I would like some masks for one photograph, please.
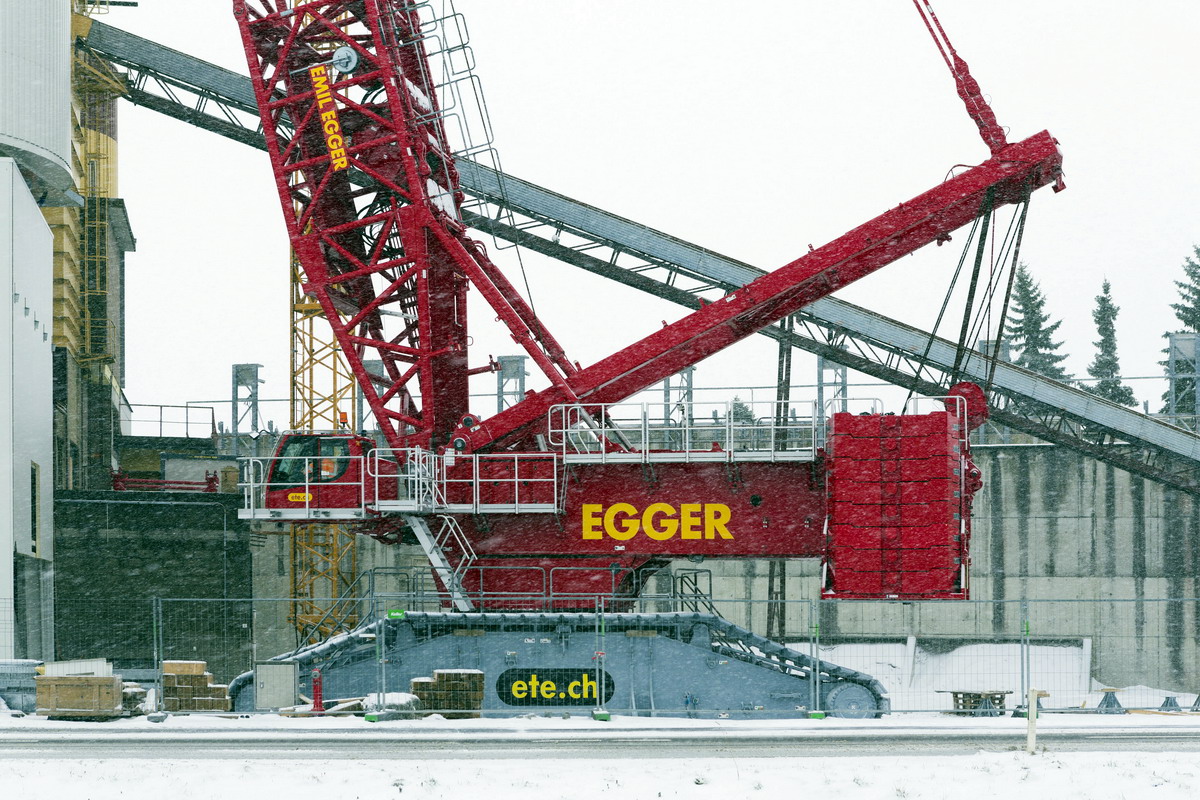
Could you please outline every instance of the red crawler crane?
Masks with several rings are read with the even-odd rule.
[[[958,89],[992,154],[989,159],[746,286],[584,369],[569,358],[460,221],[462,197],[429,51],[444,46],[414,5],[401,0],[289,3],[282,0],[234,0],[289,236],[308,279],[304,289],[319,301],[390,449],[371,452],[362,437],[293,437],[283,442],[282,457],[296,456],[306,469],[288,470],[278,458],[265,478],[266,511],[246,514],[296,519],[394,514],[376,534],[388,541],[415,529],[444,584],[453,590],[567,596],[638,590],[645,570],[673,557],[825,557],[830,568],[826,591],[840,597],[965,597],[970,500],[980,481],[968,459],[967,434],[987,416],[982,393],[970,384],[954,387],[943,411],[914,416],[833,416],[826,453],[813,440],[804,459],[778,450],[739,450],[732,424],[690,427],[684,440],[656,441],[653,432],[614,424],[612,405],[915,250],[939,240],[987,210],[1023,201],[1041,185],[1061,186],[1061,154],[1047,131],[1010,145],[927,3],[914,1],[955,77]],[[492,367],[468,365],[467,287],[477,289],[550,382],[548,387],[484,421],[469,413],[468,376]],[[435,538],[424,521],[432,515],[456,536]]]

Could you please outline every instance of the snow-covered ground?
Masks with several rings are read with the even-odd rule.
[[[889,714],[877,719],[778,719],[746,720],[612,715],[611,722],[593,721],[590,710],[567,714],[533,714],[452,721],[436,714],[421,719],[372,722],[352,714],[332,716],[282,716],[277,714],[197,713],[168,715],[165,721],[156,723],[143,716],[97,722],[47,719],[41,716],[0,714],[0,748],[9,739],[22,739],[32,734],[50,734],[115,737],[143,737],[159,733],[218,738],[273,735],[329,733],[362,737],[403,735],[410,737],[511,736],[529,740],[566,734],[607,739],[644,736],[648,731],[668,731],[677,736],[721,733],[771,737],[783,734],[802,738],[830,735],[876,737],[882,733],[894,737],[916,734],[969,732],[973,735],[1026,732],[1027,720],[1008,716],[991,718],[938,713]],[[1036,725],[1041,732],[1104,732],[1126,735],[1155,729],[1195,734],[1200,746],[1200,713],[1135,712],[1125,715],[1043,712]]]
[[[1090,676],[1091,654],[1089,641],[1083,640],[1077,645],[1054,646],[1034,643],[1025,652],[1019,643],[989,643],[965,644],[940,652],[928,649],[923,642],[914,641],[820,646],[820,659],[863,672],[878,680],[887,690],[892,709],[899,711],[936,711],[952,709],[951,691],[982,691],[1009,692],[1006,708],[1019,706],[1023,689],[1034,688],[1048,693],[1043,705],[1048,708],[1095,708],[1103,697],[1102,688],[1116,688],[1116,699],[1126,708],[1157,709],[1169,695],[1186,711],[1196,700],[1198,695],[1141,685],[1114,686]],[[1022,661],[1026,660],[1030,686],[1022,686]],[[794,643],[789,646],[801,653],[811,654],[806,643]]]
[[[1049,749],[1030,757],[1016,744],[1027,728],[1025,719],[965,717],[934,713],[897,713],[878,720],[699,720],[616,716],[604,723],[584,714],[449,720],[439,717],[371,723],[360,717],[283,717],[276,715],[173,715],[159,724],[142,717],[98,723],[0,715],[0,799],[41,796],[101,800],[243,798],[474,798],[528,800],[611,798],[746,798],[817,793],[817,797],[907,799],[1042,797],[1070,800],[1200,797],[1200,770],[1196,752],[1156,752],[1151,733],[1168,732],[1200,741],[1200,713],[1110,715],[1046,713],[1037,724]],[[949,708],[948,690],[1011,690],[1014,704],[1020,688],[1021,650],[1012,644],[969,645],[938,653],[911,644],[823,646],[820,657],[879,677],[897,708]],[[1100,702],[1100,685],[1088,675],[1085,647],[1033,647],[1028,661],[1034,687],[1049,690],[1048,707],[1092,709]],[[92,739],[105,745],[104,753],[136,753],[140,743],[177,736],[196,743],[196,759],[145,757],[44,758],[44,752],[13,749],[18,742],[40,739],[77,746]],[[646,742],[667,737],[704,739],[708,748],[714,736],[754,740],[750,747],[714,752],[712,757],[679,757],[680,749],[658,752]],[[952,743],[968,735],[973,741],[1006,734],[976,753],[931,755],[905,740],[933,735]],[[1112,745],[1103,752],[1068,752],[1054,748],[1053,732],[1112,735]],[[1117,695],[1126,706],[1157,706],[1168,692],[1148,687],[1125,687]],[[515,755],[505,759],[470,757],[467,740],[502,740]],[[276,752],[243,755],[241,749],[280,736],[297,758],[276,758]],[[349,747],[353,758],[305,744],[305,738],[333,734]],[[833,736],[870,740],[863,748],[819,744]],[[629,743],[594,755],[586,742]],[[417,740],[442,744],[401,757]],[[563,742],[585,743],[573,753],[563,752]],[[1174,694],[1185,710],[1196,696]]]
[[[186,734],[199,740],[258,738],[294,732],[301,748],[305,734],[337,732],[348,738],[393,737],[399,752],[406,740],[423,734],[443,740],[484,735],[527,743],[518,756],[507,759],[341,759],[314,749],[297,759],[12,758],[0,757],[0,797],[54,797],[105,800],[169,797],[173,800],[285,797],[289,800],[371,798],[487,798],[491,800],[530,800],[612,798],[749,798],[801,793],[844,798],[963,798],[1052,797],[1056,800],[1108,798],[1194,798],[1200,795],[1200,770],[1195,753],[1138,752],[1129,746],[1130,734],[1167,729],[1200,737],[1200,715],[1048,715],[1040,718],[1039,731],[1087,730],[1121,735],[1110,753],[1043,752],[1033,756],[1009,750],[1010,743],[967,755],[904,755],[904,738],[915,733],[976,734],[1025,731],[1025,720],[1008,718],[981,719],[924,714],[892,715],[881,720],[728,721],[617,717],[607,723],[585,717],[529,717],[454,721],[436,718],[372,724],[358,717],[317,718],[173,716],[158,725],[143,718],[93,723],[0,716],[0,755],[8,742],[50,732],[75,737],[136,740],[163,734]],[[636,758],[586,757],[535,757],[539,739],[643,739],[654,730],[676,736],[726,734],[795,737],[796,755],[747,758],[716,754],[709,758],[656,757],[649,751]],[[805,757],[805,739],[856,734],[872,738],[884,732],[895,745],[896,756]]]
[[[0,762],[0,784],[6,797],[46,797],[109,800],[136,798],[171,798],[177,800],[264,798],[339,800],[399,798],[519,800],[590,800],[594,798],[722,798],[788,797],[920,799],[1014,797],[1095,800],[1106,798],[1190,800],[1200,792],[1200,768],[1190,754],[1123,754],[1076,753],[1030,756],[1020,753],[985,753],[956,757],[845,757],[833,759],[564,760],[440,762],[314,761],[50,761]]]

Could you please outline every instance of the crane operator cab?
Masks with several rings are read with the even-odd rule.
[[[321,433],[307,432],[285,432],[273,457],[243,459],[242,477],[243,505],[238,518],[285,521],[356,520],[394,513],[557,513],[562,511],[560,455],[550,452],[458,455],[434,453],[419,447],[393,449],[376,445],[372,438],[347,432]]]
[[[244,475],[248,506],[261,508],[264,513],[253,515],[279,519],[316,519],[324,517],[362,516],[379,499],[396,499],[398,490],[396,461],[377,454],[374,439],[349,433],[288,432],[283,436],[272,459],[248,459]]]

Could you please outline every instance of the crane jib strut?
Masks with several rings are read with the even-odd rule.
[[[1000,155],[966,171],[815,250],[570,377],[567,388],[585,402],[612,403],[652,385],[811,303],[950,233],[976,218],[990,194],[993,207],[1021,202],[1030,190],[1059,181],[1062,161],[1055,140],[1045,131],[1005,148]],[[463,449],[480,449],[504,442],[505,437],[538,421],[551,406],[569,401],[554,387],[522,401],[472,429],[459,431]]]

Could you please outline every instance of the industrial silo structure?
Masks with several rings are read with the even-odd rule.
[[[51,658],[53,650],[53,594],[52,587],[54,454],[53,411],[54,290],[56,241],[52,213],[67,223],[77,220],[83,200],[77,189],[73,155],[71,11],[69,0],[32,4],[15,0],[0,0],[0,71],[4,84],[0,115],[0,284],[13,287],[0,311],[0,554],[0,658]],[[69,223],[60,235],[71,238]]]
[[[38,205],[79,205],[81,200],[77,192],[72,168],[71,145],[72,134],[71,115],[71,8],[69,0],[58,0],[33,4],[19,0],[0,0],[0,61],[3,71],[5,101],[0,104],[0,156],[15,160]]]

